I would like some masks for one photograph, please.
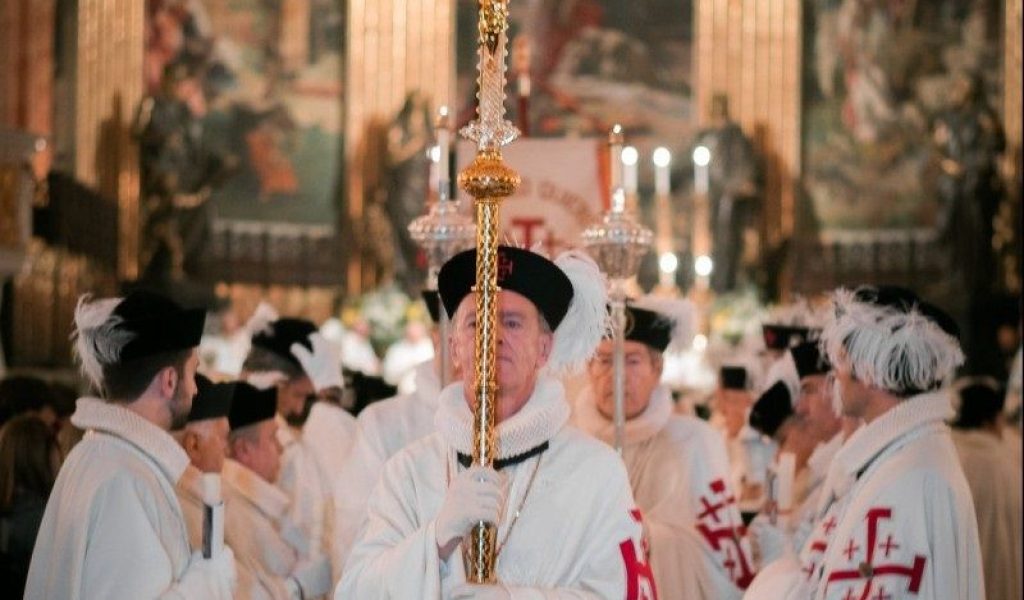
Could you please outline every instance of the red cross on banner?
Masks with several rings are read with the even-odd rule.
[[[866,579],[866,583],[860,598],[865,600],[869,598],[876,579],[883,576],[907,577],[907,592],[917,594],[920,589],[923,579],[926,556],[916,555],[911,564],[875,564],[875,547],[887,548],[887,544],[877,544],[879,522],[884,519],[888,520],[892,518],[892,508],[871,508],[866,515],[867,525],[866,558],[856,569],[833,571],[827,575],[826,588],[834,582],[851,581]],[[870,600],[886,600],[884,589],[880,584],[878,595]],[[886,542],[893,542],[891,533]],[[890,544],[889,551],[899,544]]]
[[[827,535],[831,535],[832,530],[836,527],[837,523],[834,515],[829,517],[830,518],[823,523],[824,533]]]

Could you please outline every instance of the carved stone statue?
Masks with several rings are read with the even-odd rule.
[[[983,98],[979,81],[967,74],[960,74],[954,78],[950,91],[950,107],[938,114],[931,129],[934,146],[933,162],[938,168],[931,171],[937,174],[936,180],[925,185],[933,185],[947,212],[946,232],[956,258],[952,263],[960,266],[965,285],[974,292],[985,292],[994,280],[995,261],[992,249],[993,223],[1002,195],[1002,188],[998,173],[998,159],[1004,148],[1005,142],[999,119]]]
[[[204,138],[202,120],[207,108],[197,63],[180,61],[168,64],[164,71],[160,93],[144,99],[136,116],[134,132],[140,147],[143,228],[141,255],[142,279],[149,281],[179,281],[196,274],[203,249],[209,239],[210,219],[207,201],[213,188],[220,184],[233,169],[236,159],[213,151]]]
[[[425,212],[425,201],[428,196],[430,160],[427,153],[428,147],[433,139],[432,123],[429,102],[425,95],[417,90],[409,93],[387,132],[387,149],[385,182],[386,194],[385,210],[391,226],[394,245],[393,279],[408,293],[414,293],[423,285],[425,265],[416,265],[421,250],[408,234],[408,226],[416,218]]]
[[[761,186],[761,169],[751,141],[730,117],[727,97],[717,94],[712,98],[709,126],[698,132],[692,149],[702,145],[709,150],[711,159],[708,167],[708,189],[711,222],[713,271],[711,277],[711,288],[720,293],[736,288],[743,267],[745,247],[756,240]]]

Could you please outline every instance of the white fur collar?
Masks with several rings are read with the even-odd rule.
[[[290,502],[288,497],[281,489],[265,480],[246,466],[230,458],[225,460],[222,475],[224,483],[232,488],[273,521],[280,521],[284,516]]]
[[[869,466],[877,457],[912,438],[915,433],[928,426],[939,425],[945,427],[944,423],[954,415],[948,394],[943,389],[906,399],[868,424],[863,425],[850,436],[835,455],[828,472],[822,497],[823,509],[831,499],[843,497],[853,486],[861,472]]]
[[[131,444],[155,461],[172,483],[176,484],[189,464],[189,459],[186,453],[172,436],[161,428],[121,405],[110,403],[96,398],[84,397],[77,401],[75,413],[71,416],[71,422],[80,429],[102,432],[122,439]]]
[[[650,402],[641,414],[625,422],[623,443],[628,446],[644,442],[659,433],[666,425],[673,411],[673,407],[670,392],[667,387],[659,385],[652,391]],[[597,408],[592,389],[588,386],[580,393],[575,404],[574,423],[588,433],[610,445],[614,443],[614,422],[603,415]]]
[[[564,398],[564,389],[560,381],[552,377],[543,376],[538,379],[531,397],[518,413],[497,425],[498,451],[495,458],[506,458],[520,455],[553,438],[568,421],[570,410]],[[465,400],[462,382],[455,382],[442,390],[435,419],[435,426],[447,443],[456,450],[464,454],[472,454],[472,413]]]

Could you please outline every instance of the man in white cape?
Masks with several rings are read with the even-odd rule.
[[[310,550],[315,554],[325,551],[330,535],[329,511],[331,490],[326,470],[336,466],[335,453],[347,453],[356,428],[355,419],[340,406],[342,379],[338,359],[331,342],[323,338],[311,321],[295,318],[281,318],[269,324],[253,336],[252,347],[243,367],[243,379],[259,388],[275,388],[277,395],[277,435],[283,451],[280,473],[275,483],[289,496],[289,518],[311,542]],[[311,430],[307,438],[305,431],[308,426]],[[331,396],[321,400],[316,396]]]
[[[719,432],[699,418],[674,414],[670,390],[659,383],[667,347],[687,345],[692,337],[693,309],[688,301],[643,298],[627,306],[627,328],[625,344],[625,418],[622,454],[636,501],[642,511],[651,549],[651,563],[660,597],[699,600],[740,599],[743,589],[753,577],[754,570],[734,492],[729,482],[729,466],[725,445]],[[589,385],[575,401],[574,424],[610,445],[614,444],[613,340],[605,339],[588,366]]]
[[[190,545],[195,551],[203,548],[203,523],[205,507],[204,501],[203,474],[210,473],[221,474],[227,452],[229,425],[228,417],[234,390],[234,383],[215,383],[203,375],[197,374],[195,378],[197,390],[185,427],[172,433],[188,455],[190,463],[178,483],[176,489],[188,531]]]
[[[198,359],[196,351],[206,317],[202,310],[184,310],[166,297],[139,291],[123,299],[81,300],[75,312],[75,350],[83,371],[102,398],[80,398],[71,422],[87,432],[62,465],[44,513],[27,579],[25,597],[35,600],[195,598],[230,599],[235,583],[234,559],[229,549],[211,561],[190,550],[187,531],[174,487],[190,460],[168,431],[185,423],[196,390],[194,380]]]
[[[223,472],[223,488],[225,507],[225,542],[237,552],[239,572],[239,597],[249,600],[302,600],[322,597],[330,589],[330,572],[327,557],[308,547],[313,543],[290,520],[288,511],[289,497],[272,483],[278,475],[282,450],[276,435],[276,391],[272,389],[260,390],[245,382],[238,382],[235,386],[229,417],[230,428],[229,443],[230,458],[225,461]]]
[[[342,569],[366,516],[368,498],[379,480],[384,465],[390,457],[409,444],[435,432],[434,420],[440,392],[439,368],[440,342],[436,326],[431,334],[435,347],[434,358],[417,366],[415,370],[416,389],[412,392],[370,404],[359,414],[356,438],[338,470],[332,472],[333,490],[332,566],[336,579],[340,579]],[[422,294],[433,322],[437,323],[440,317],[440,299],[436,290],[425,290]]]
[[[641,524],[622,464],[611,449],[567,424],[570,410],[559,382],[541,371],[582,365],[600,341],[606,319],[604,280],[593,261],[577,252],[563,255],[556,264],[527,250],[503,246],[498,251],[497,446],[495,469],[470,466],[474,379],[447,387],[440,396],[435,433],[403,449],[386,463],[381,480],[370,498],[367,521],[351,553],[334,598],[451,598],[455,599],[566,598],[655,598],[654,584],[641,540]],[[452,360],[464,374],[474,373],[474,330],[477,320],[474,292],[476,252],[472,250],[455,255],[440,271],[439,288],[446,311],[453,315]],[[459,545],[472,526],[480,520],[497,524],[497,585],[466,584]]]
[[[843,445],[833,459],[821,491],[814,529],[797,558],[787,556],[764,568],[748,590],[745,599],[838,600],[881,597],[896,600],[973,600],[985,597],[976,519],[969,491],[945,422],[953,412],[945,387],[962,358],[955,321],[908,290],[892,287],[862,287],[854,291],[838,290],[833,297],[835,315],[825,327],[821,342],[835,371],[844,414],[866,422]]]

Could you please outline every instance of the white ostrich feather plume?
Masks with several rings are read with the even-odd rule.
[[[123,298],[110,298],[91,301],[91,296],[87,294],[80,297],[75,310],[74,319],[75,328],[71,336],[74,343],[73,349],[82,372],[97,390],[103,390],[103,378],[102,369],[104,365],[116,364],[120,359],[121,350],[136,336],[132,332],[119,329],[118,325],[122,322],[122,318],[112,315],[113,311],[121,302]]]
[[[669,344],[667,350],[673,352],[682,352],[690,347],[695,334],[696,308],[688,299],[651,296],[644,296],[630,303],[636,307],[657,313],[672,324]]]
[[[607,309],[607,289],[605,276],[591,257],[581,250],[570,250],[559,255],[554,262],[567,276],[572,284],[573,296],[565,316],[554,332],[554,342],[547,368],[554,374],[563,374],[577,371],[586,364],[609,329],[609,319]]]
[[[899,394],[915,390],[929,390],[950,381],[957,367],[963,363],[964,356],[956,339],[941,329],[937,324],[920,313],[916,305],[905,310],[858,301],[852,290],[840,289],[833,296],[834,314],[825,325],[820,342],[823,350],[833,364],[847,364],[856,378],[875,387]]]

